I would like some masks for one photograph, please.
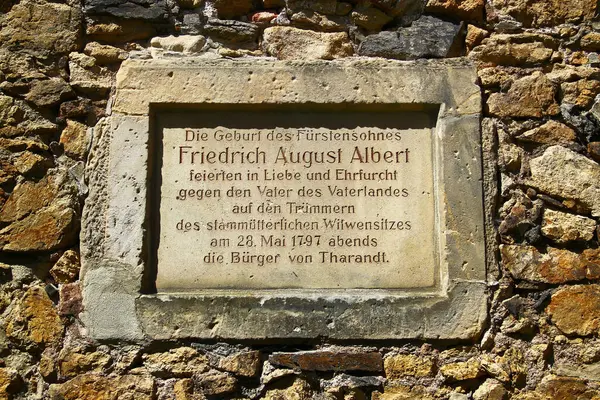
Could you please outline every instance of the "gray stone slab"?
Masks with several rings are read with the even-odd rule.
[[[112,115],[101,121],[95,129],[91,155],[85,171],[89,195],[84,207],[81,238],[85,311],[83,317],[90,336],[99,339],[157,340],[182,338],[245,339],[255,340],[328,338],[349,340],[372,339],[472,339],[480,333],[487,317],[485,234],[482,179],[480,123],[481,99],[474,68],[462,61],[401,62],[367,59],[344,61],[284,62],[269,60],[203,60],[190,58],[181,60],[127,60],[120,68]],[[159,183],[155,166],[158,161],[156,114],[186,108],[201,110],[243,108],[259,114],[263,110],[293,105],[328,111],[344,109],[348,104],[369,111],[385,112],[438,109],[434,130],[434,180],[436,226],[432,251],[437,254],[435,284],[409,288],[390,287],[363,289],[287,289],[194,287],[151,294],[156,277],[157,210],[162,200],[153,196]]]

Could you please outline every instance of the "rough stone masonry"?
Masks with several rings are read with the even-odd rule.
[[[600,260],[598,219],[600,215],[600,28],[596,1],[408,0],[339,1],[335,0],[210,0],[86,1],[4,0],[0,7],[0,398],[7,399],[473,399],[594,399],[600,397]],[[82,311],[79,238],[81,213],[88,194],[86,170],[99,160],[89,156],[90,145],[102,152],[102,141],[89,128],[111,112],[110,100],[119,66],[125,59],[165,59],[177,64],[187,57],[242,58],[248,62],[265,57],[290,60],[378,57],[403,60],[461,57],[476,66],[483,99],[484,180],[487,196],[497,201],[487,205],[491,220],[488,250],[495,257],[488,265],[489,312],[484,332],[473,341],[407,340],[400,342],[307,340],[300,342],[197,341],[189,339],[162,341],[92,341],[79,317]]]

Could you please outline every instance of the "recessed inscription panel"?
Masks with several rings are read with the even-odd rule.
[[[244,113],[180,114],[162,116],[162,180],[159,211],[160,225],[157,288],[163,290],[219,288],[428,288],[436,284],[437,264],[434,185],[434,140],[428,115],[424,113],[381,113],[377,115],[332,113],[324,114],[259,112],[252,115]]]

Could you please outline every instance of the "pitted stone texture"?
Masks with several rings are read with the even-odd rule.
[[[407,377],[415,377],[420,378],[433,376],[435,371],[435,362],[431,357],[409,354],[398,354],[386,357],[384,363],[385,375],[387,379],[401,379]]]
[[[79,8],[52,2],[25,0],[16,5],[6,14],[0,17],[0,45],[14,50],[21,49],[37,57],[47,57],[71,52],[79,49],[81,41],[83,16]]]
[[[79,255],[76,251],[72,250],[66,250],[63,254],[55,264],[50,271],[50,273],[57,283],[63,284],[70,283],[75,281],[79,273],[80,265],[80,260]]]
[[[555,41],[552,37],[546,35],[532,34],[511,35],[507,34],[493,34],[492,36],[484,40],[478,48],[469,55],[485,65],[532,66],[543,64],[549,61],[553,53],[553,48],[557,47]]]
[[[546,209],[544,213],[542,224],[542,234],[557,243],[567,243],[573,241],[588,241],[593,238],[596,227],[596,222],[592,219],[581,216],[575,215],[553,210]]]
[[[551,146],[539,157],[532,159],[530,163],[531,175],[528,184],[545,193],[564,199],[571,199],[575,200],[588,209],[594,217],[600,216],[600,165],[584,156],[562,146]]]
[[[492,93],[488,99],[487,103],[489,112],[492,116],[503,117],[530,117],[539,118],[546,116],[555,115],[559,113],[559,107],[555,100],[556,89],[552,83],[545,75],[540,72],[536,72],[530,76],[516,80],[506,93]]]
[[[534,247],[517,245],[503,245],[501,249],[502,261],[512,276],[516,279],[553,284],[600,278],[600,254],[598,250],[588,248],[581,253],[576,253],[565,249],[548,248],[545,254]]]
[[[144,366],[152,375],[165,378],[170,377],[191,377],[194,375],[204,373],[209,370],[208,362],[208,358],[200,353],[196,350],[190,347],[180,347],[164,353],[159,353],[147,354],[143,356]]]
[[[70,82],[75,91],[87,97],[96,98],[103,98],[110,90],[113,83],[114,73],[107,68],[102,66],[96,65],[96,61],[94,58],[81,53],[71,53],[69,56]]]
[[[553,294],[547,310],[553,323],[563,332],[569,335],[587,336],[600,333],[600,285],[576,285],[563,288]]]
[[[423,58],[437,58],[452,57],[456,42],[463,25],[441,20],[431,16],[424,16],[412,23],[411,27],[400,28],[396,31],[385,31],[367,36],[358,49],[358,54],[362,56],[380,57],[404,60],[409,60]]]
[[[221,369],[234,374],[247,377],[254,377],[260,372],[261,362],[261,355],[259,351],[246,351],[244,352],[236,353],[223,358],[219,363],[219,369]]]
[[[89,373],[80,375],[62,384],[54,384],[50,386],[49,395],[51,400],[79,400],[83,399],[106,400],[128,399],[135,400],[152,400],[156,398],[156,384],[152,378],[143,376],[128,375],[117,377],[106,377]]]
[[[517,0],[508,2],[503,0],[493,0],[492,4],[496,12],[508,14],[513,17],[526,26],[539,27],[558,25],[565,23],[574,23],[591,20],[594,16],[597,8],[597,4],[595,0],[549,0],[537,2],[530,2],[526,0]]]
[[[88,151],[89,143],[87,132],[88,127],[82,123],[72,120],[67,120],[67,125],[61,134],[60,138],[60,142],[63,146],[66,155],[76,160],[85,160]]]
[[[429,0],[424,10],[429,13],[447,15],[453,17],[459,17],[464,20],[479,22],[483,22],[484,0]]]
[[[20,300],[16,302],[6,317],[5,328],[7,336],[12,339],[19,341],[27,345],[31,344],[43,346],[49,345],[57,342],[61,339],[63,331],[63,326],[61,321],[52,302],[45,292],[43,288],[35,286],[29,289]]]
[[[161,49],[167,51],[180,52],[186,54],[199,53],[202,49],[206,41],[204,37],[199,35],[179,35],[181,36],[156,37],[151,40],[151,44],[152,48]]]
[[[338,58],[347,57],[353,55],[353,49],[347,33],[325,33],[315,32],[289,27],[272,27],[266,29],[263,36],[263,49],[269,54],[283,60],[300,60],[321,59],[330,60]]]
[[[519,140],[526,142],[530,142],[538,144],[569,144],[574,142],[578,139],[575,131],[566,125],[557,121],[551,120],[538,127],[530,130],[529,130],[516,137]]]

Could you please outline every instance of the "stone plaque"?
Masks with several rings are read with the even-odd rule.
[[[436,119],[423,112],[324,113],[263,111],[252,113],[231,111],[160,115],[158,128],[162,131],[162,158],[159,214],[160,240],[158,246],[157,285],[158,291],[218,288],[430,288],[436,283],[439,264],[435,233],[438,229],[435,212],[433,127]]]
[[[85,174],[89,193],[82,216],[81,248],[84,309],[82,320],[94,339],[167,340],[180,338],[250,340],[328,338],[334,340],[447,339],[471,340],[480,333],[487,317],[485,230],[480,127],[481,99],[475,69],[462,61],[401,62],[380,60],[285,62],[266,60],[206,60],[192,58],[173,60],[126,60],[120,68],[110,116],[100,121],[93,131],[93,143]]]

